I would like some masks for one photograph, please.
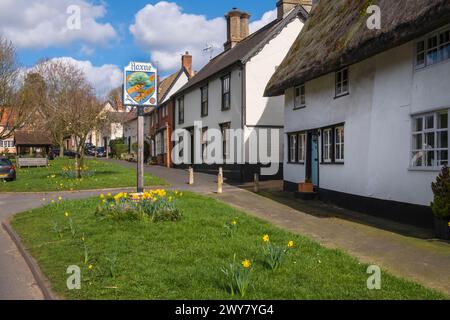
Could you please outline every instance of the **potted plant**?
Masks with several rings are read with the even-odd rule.
[[[438,238],[450,240],[450,171],[447,165],[444,165],[441,171],[436,180],[436,182],[432,183],[432,188],[434,196],[434,200],[431,204],[431,208],[434,214],[435,230]]]
[[[314,186],[309,178],[304,180],[306,181],[299,184],[299,192],[302,193],[313,193],[314,191]]]

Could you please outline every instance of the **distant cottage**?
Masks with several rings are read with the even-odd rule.
[[[253,178],[253,173],[259,172],[260,164],[251,164],[248,157],[249,137],[262,128],[275,128],[282,131],[284,123],[283,106],[283,97],[267,98],[263,96],[265,86],[283,59],[302,28],[308,16],[308,11],[311,7],[311,0],[282,0],[277,3],[279,18],[249,35],[249,14],[236,9],[231,10],[226,16],[227,22],[227,40],[224,46],[224,52],[214,58],[196,74],[176,93],[175,126],[189,131],[193,142],[194,132],[194,122],[201,120],[203,126],[200,133],[202,137],[200,150],[195,150],[195,144],[190,142],[191,149],[182,151],[189,153],[191,161],[180,166],[187,166],[194,162],[194,154],[203,152],[207,144],[206,129],[216,129],[223,132],[223,157],[226,158],[230,151],[230,139],[227,133],[227,129],[239,129],[243,131],[242,143],[238,147],[247,156],[244,163],[238,163],[221,165],[224,169],[224,176],[240,180],[248,180]],[[219,165],[209,164],[204,159],[203,163],[194,165],[196,170],[215,172]],[[282,177],[282,170],[280,170],[273,178]]]

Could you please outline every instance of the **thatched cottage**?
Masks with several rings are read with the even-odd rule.
[[[251,34],[249,28],[249,14],[236,9],[227,13],[227,41],[224,45],[224,51],[212,59],[175,94],[176,100],[175,123],[177,128],[186,130],[190,135],[179,139],[185,142],[191,139],[190,150],[183,150],[183,155],[187,158],[179,166],[194,165],[195,170],[217,173],[217,166],[223,167],[225,177],[241,180],[253,179],[253,173],[259,172],[261,165],[249,157],[249,138],[258,134],[260,129],[283,131],[283,107],[284,101],[282,97],[264,98],[265,86],[285,56],[306,21],[311,5],[311,0],[277,0],[278,18]],[[217,130],[222,132],[222,147],[223,159],[213,163],[207,159],[204,152],[208,144],[207,130]],[[243,131],[235,140],[228,133],[230,129]],[[237,154],[243,155],[241,159],[231,156],[230,150]],[[202,127],[196,129],[196,121],[202,121]],[[278,158],[275,166],[283,168]],[[201,137],[199,144],[194,137]]]
[[[450,1],[446,0],[320,0],[289,52],[266,87],[266,96],[285,95],[285,143],[284,181],[286,190],[296,189],[298,183],[308,180],[313,182],[322,199],[332,201],[346,207],[421,226],[431,226],[433,221],[429,205],[432,198],[431,184],[443,164],[448,162],[448,149],[450,93]],[[381,29],[369,28],[374,19],[379,19]]]

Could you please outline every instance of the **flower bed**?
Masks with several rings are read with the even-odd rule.
[[[146,191],[140,194],[134,193],[129,194],[122,192],[115,195],[108,193],[107,195],[101,194],[99,203],[97,208],[96,213],[115,220],[147,220],[155,222],[162,221],[177,221],[181,219],[183,213],[176,207],[176,199],[183,194],[177,191],[169,192],[163,189],[154,190]]]

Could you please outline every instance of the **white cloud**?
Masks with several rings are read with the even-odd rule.
[[[274,20],[277,19],[277,9],[274,9],[263,14],[262,18],[261,19],[250,23],[249,27],[250,31],[250,33],[252,33],[260,29]]]
[[[163,71],[167,71],[176,69],[180,67],[181,60],[180,55],[188,50],[194,57],[194,67],[197,69],[204,65],[209,59],[209,54],[204,54],[203,50],[207,44],[213,46],[215,55],[221,52],[226,38],[226,23],[224,18],[220,18],[208,19],[204,16],[184,13],[182,8],[175,3],[163,1],[154,5],[148,4],[135,15],[135,20],[129,29],[133,35],[136,43],[151,53],[153,62],[158,64],[158,67]]]
[[[135,15],[135,20],[129,29],[138,45],[150,53],[153,63],[157,63],[159,69],[163,72],[173,71],[180,67],[182,53],[189,51],[193,56],[194,69],[198,70],[206,64],[209,60],[211,53],[203,50],[209,45],[212,49],[212,55],[215,56],[223,51],[223,45],[226,40],[226,21],[224,17],[220,17],[209,19],[205,16],[185,13],[182,7],[173,2],[162,1],[153,5],[148,4]],[[276,10],[272,10],[264,14],[261,20],[255,21],[250,24],[250,31],[253,32],[276,18]]]
[[[97,19],[104,17],[106,13],[106,9],[105,5],[94,5],[88,0],[0,0],[0,32],[12,41],[19,48],[24,48],[41,49],[56,46],[67,45],[76,41],[87,42],[85,43],[105,45],[117,36],[116,32],[110,23],[99,23]],[[69,6],[78,6],[80,9],[80,29],[69,29],[68,21],[75,21],[70,19],[73,15],[73,11],[68,11]]]
[[[61,57],[50,59],[56,61],[67,61],[78,66],[82,70],[83,70],[88,80],[94,87],[99,97],[105,97],[110,90],[122,85],[123,81],[123,74],[121,70],[116,65],[110,64],[105,64],[101,66],[94,66],[90,61],[84,60],[77,60],[70,57]]]

